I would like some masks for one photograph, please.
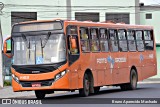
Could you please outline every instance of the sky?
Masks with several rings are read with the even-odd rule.
[[[160,6],[160,0],[140,0],[140,3],[144,3],[144,5],[155,5],[159,4]]]

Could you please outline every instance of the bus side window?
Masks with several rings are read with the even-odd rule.
[[[98,29],[94,29],[96,28],[92,29],[91,27],[90,32],[91,30],[90,34],[91,32],[90,36],[91,34],[91,39],[98,39]]]
[[[114,29],[110,30],[109,31],[109,40],[110,38],[109,43],[110,51],[113,52],[117,52],[118,50],[118,43],[117,34],[117,30],[112,30]]]
[[[118,30],[119,46],[120,50],[121,51],[128,51],[127,43],[126,36],[126,31],[124,30]]]
[[[145,46],[145,50],[153,50],[154,48],[153,35],[153,31],[145,30],[144,32]]]
[[[108,44],[108,38],[107,29],[102,29],[98,30],[100,31],[100,39],[99,37],[100,41],[100,48],[102,52],[108,52],[109,51]]]
[[[135,36],[135,31],[131,30],[128,30],[127,33],[127,37],[128,43],[129,51],[136,51],[136,47]]]
[[[90,41],[91,45],[91,51],[94,52],[100,51],[99,50],[99,46],[98,33],[98,29],[96,28],[91,28],[90,31],[90,37],[91,35],[90,39],[91,37]]]
[[[136,33],[136,41],[137,45],[136,43],[137,47],[137,50],[140,51],[144,51],[144,41],[142,40],[144,40],[142,31],[141,30],[137,30]]]
[[[78,36],[74,35],[70,35],[69,39],[70,43],[69,41],[70,45],[70,53],[73,54],[79,54],[78,45]],[[77,46],[73,47],[72,48],[72,44],[71,39],[75,41],[77,43],[75,45]]]
[[[88,36],[89,38],[88,33],[88,28],[80,28],[80,35],[81,39],[89,39]]]
[[[89,38],[88,34],[89,36],[88,29],[89,28],[81,27],[79,33],[80,31],[80,35],[81,41],[80,39],[81,48],[82,52],[89,52],[90,51],[89,42]]]
[[[79,54],[79,50],[78,45],[79,47],[78,43],[78,39],[77,26],[69,26],[67,30],[67,34],[68,38],[67,36],[68,40],[68,45],[69,53],[73,55],[74,54]],[[75,41],[76,48],[75,46],[73,49],[71,39]]]

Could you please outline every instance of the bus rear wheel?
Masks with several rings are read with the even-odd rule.
[[[132,69],[130,75],[130,83],[128,83],[120,85],[121,89],[121,90],[125,91],[126,90],[134,90],[138,87],[137,86],[138,77],[136,72],[135,69]]]
[[[90,85],[90,83],[88,75],[85,73],[83,80],[83,88],[79,90],[79,95],[83,97],[85,97],[89,95]]]
[[[44,99],[46,94],[45,91],[37,90],[35,90],[35,94],[38,100],[39,99]]]
[[[134,90],[138,87],[137,86],[138,77],[136,72],[135,69],[133,69],[131,70],[130,79],[130,83],[128,85],[128,89],[130,90]]]

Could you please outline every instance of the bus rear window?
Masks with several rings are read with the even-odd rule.
[[[153,34],[153,32],[148,30],[146,30],[144,31],[144,35],[145,43],[144,41],[145,45],[145,50],[153,50],[154,48]]]
[[[62,29],[62,25],[61,22],[42,22],[40,23],[36,23],[22,24],[15,25],[13,28],[13,32],[23,32],[38,31],[53,30],[58,30]]]

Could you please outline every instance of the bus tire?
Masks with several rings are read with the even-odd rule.
[[[90,83],[88,75],[85,73],[83,79],[83,88],[79,90],[79,95],[83,97],[87,97],[89,94],[90,87]]]
[[[130,82],[126,84],[125,83],[123,87],[125,87],[125,90],[135,90],[137,88],[137,84],[138,78],[137,73],[135,69],[131,69],[130,78]],[[122,87],[121,88],[122,90]]]
[[[98,94],[100,89],[100,87],[94,87],[94,94]]]
[[[120,86],[121,90],[125,91],[128,90],[135,90],[137,87],[137,83],[138,77],[136,72],[135,69],[131,69],[130,78],[130,82],[129,83],[121,84]]]
[[[35,90],[35,94],[38,100],[39,99],[44,99],[45,98],[45,94],[47,94],[43,91],[39,90]]]
[[[134,69],[132,69],[130,75],[130,83],[128,84],[127,85],[128,90],[135,90],[137,87],[138,76],[136,70]]]

